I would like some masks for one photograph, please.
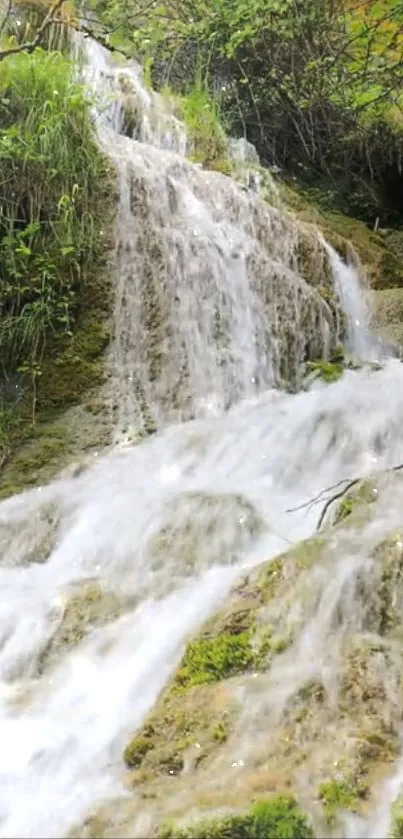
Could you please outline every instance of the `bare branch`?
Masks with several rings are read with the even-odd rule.
[[[330,497],[326,502],[323,508],[316,527],[316,531],[320,529],[325,517],[328,510],[332,503],[342,497],[354,486],[359,483],[363,479],[360,477],[350,481],[346,486],[337,493]]]
[[[56,0],[56,2],[52,5],[39,28],[33,40],[14,47],[9,48],[4,50],[0,50],[0,61],[12,55],[24,52],[32,53],[40,44],[43,36],[46,30],[51,24],[61,22],[58,18],[53,17],[67,0]]]
[[[307,501],[296,507],[286,509],[285,512],[289,513],[298,511],[305,508],[309,509],[316,504],[321,502],[325,493],[330,492],[344,484],[346,485],[339,490],[339,491],[329,497],[326,501],[320,515],[316,528],[318,531],[322,525],[328,511],[333,502],[343,497],[348,491],[365,479],[361,476],[351,479],[343,479],[335,484],[324,489],[317,495]],[[403,463],[401,463],[384,470],[386,472],[392,472],[401,471],[403,468]],[[382,475],[382,472],[377,473]]]
[[[296,507],[286,509],[285,512],[289,513],[298,511],[305,508],[309,508],[323,501],[323,495],[328,492],[332,490],[337,488],[343,484],[349,483],[351,479],[347,477],[346,479],[342,479],[334,485],[333,485],[322,490],[318,495]]]

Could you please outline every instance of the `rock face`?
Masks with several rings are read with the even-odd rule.
[[[346,817],[370,819],[376,811],[382,780],[392,774],[399,753],[403,704],[401,677],[403,670],[403,530],[399,525],[399,501],[403,496],[403,476],[399,471],[382,474],[356,486],[331,509],[326,522],[317,536],[247,574],[235,588],[225,606],[188,645],[179,668],[140,731],[136,732],[123,753],[134,802],[122,801],[117,822],[106,816],[104,835],[140,836],[138,816],[141,811],[153,836],[160,835],[165,820],[181,825],[226,814],[247,812],[250,802],[269,796],[293,794],[313,822],[317,835],[343,835]],[[182,834],[171,826],[169,836],[199,836],[198,827]]]
[[[403,350],[403,288],[391,288],[372,291],[371,300],[373,311],[373,318],[372,325],[375,333],[386,339],[400,354]]]

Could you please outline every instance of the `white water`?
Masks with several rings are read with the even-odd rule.
[[[365,474],[403,460],[403,367],[390,360],[381,371],[348,372],[338,383],[293,396],[270,389],[276,358],[271,342],[266,350],[259,330],[270,336],[283,312],[275,310],[275,288],[267,323],[256,309],[251,310],[244,257],[238,272],[229,260],[230,249],[254,238],[250,217],[239,218],[240,212],[256,212],[255,224],[263,218],[254,198],[245,197],[229,180],[204,173],[184,163],[178,156],[116,136],[113,153],[123,178],[118,237],[125,248],[133,248],[133,231],[125,230],[125,172],[128,165],[140,179],[148,172],[155,198],[160,197],[160,226],[167,217],[167,171],[177,172],[176,195],[189,215],[204,242],[193,263],[187,250],[182,273],[175,266],[170,276],[169,295],[174,281],[184,298],[171,325],[187,344],[191,399],[207,402],[211,390],[213,404],[194,422],[172,425],[139,446],[110,452],[77,478],[60,481],[0,504],[0,678],[0,837],[61,837],[115,793],[123,792],[123,749],[131,732],[138,727],[179,660],[187,638],[223,598],[240,570],[268,558],[315,530],[319,509],[288,511],[344,477]],[[138,307],[135,273],[131,289],[128,277],[120,274],[117,292],[117,334],[114,363],[119,430],[136,420],[137,403],[131,389],[133,354],[146,339]],[[209,275],[210,291],[231,276],[231,298],[226,304],[234,350],[222,373],[216,364],[205,321],[189,303],[189,289],[200,277],[204,258],[210,266],[218,259],[217,274]],[[47,664],[43,654],[61,626],[69,598],[86,581],[96,583],[119,603],[119,614],[90,627],[87,635],[72,648],[63,645]],[[296,226],[267,211],[265,235],[274,261],[292,290],[306,288],[288,262]],[[170,419],[167,382],[162,394],[149,391],[149,404]],[[295,292],[291,307],[297,319],[302,297]],[[301,678],[309,672],[310,662],[300,654]],[[228,413],[222,412],[227,400],[237,402]],[[337,588],[345,570],[341,567],[335,577]],[[183,228],[183,243],[188,241],[189,227]],[[150,386],[143,370],[143,387]],[[352,273],[342,274],[346,284]]]
[[[216,414],[244,398],[248,398],[285,379],[294,381],[300,377],[303,360],[324,356],[341,338],[340,311],[334,298],[321,296],[319,288],[331,284],[329,257],[320,236],[313,231],[305,232],[288,214],[260,199],[258,194],[241,186],[233,179],[189,163],[183,155],[192,147],[184,125],[173,113],[173,102],[145,88],[138,65],[112,67],[102,49],[90,42],[86,75],[99,97],[98,123],[101,142],[119,172],[120,199],[116,233],[116,283],[115,338],[111,355],[112,395],[118,439],[178,421]],[[310,251],[304,270],[300,264],[301,247]]]

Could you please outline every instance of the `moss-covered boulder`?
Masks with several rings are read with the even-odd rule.
[[[54,614],[54,629],[38,658],[37,667],[37,674],[40,675],[59,660],[60,655],[78,645],[86,636],[89,632],[118,618],[124,609],[124,599],[111,592],[103,589],[97,581],[86,581],[78,585],[73,591],[61,595]]]
[[[374,517],[403,491],[400,473],[388,473],[355,485],[332,517],[320,534],[246,573],[237,583],[224,606],[189,642],[178,667],[151,714],[126,747],[124,758],[129,769],[128,783],[134,790],[142,812],[150,819],[150,835],[160,836],[164,821],[171,820],[167,836],[192,836],[221,823],[227,826],[261,796],[295,796],[312,819],[316,834],[326,836],[330,830],[342,836],[344,815],[351,812],[364,819],[374,810],[382,779],[392,772],[400,751],[400,722],[403,711],[401,676],[403,669],[403,615],[402,531],[373,528]],[[127,824],[134,822],[126,813]]]
[[[392,348],[395,348],[403,352],[403,288],[386,288],[378,290],[372,292],[371,301],[373,312],[371,326],[375,334],[390,344]]]

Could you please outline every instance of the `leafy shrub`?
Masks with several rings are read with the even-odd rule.
[[[88,101],[84,89],[75,79],[73,64],[59,53],[39,50],[31,55],[23,54],[10,57],[0,63],[0,187],[0,361],[3,371],[21,369],[36,378],[48,339],[57,332],[72,335],[82,289],[89,271],[93,270],[103,250],[104,234],[102,227],[106,210],[107,168],[95,142]]]

